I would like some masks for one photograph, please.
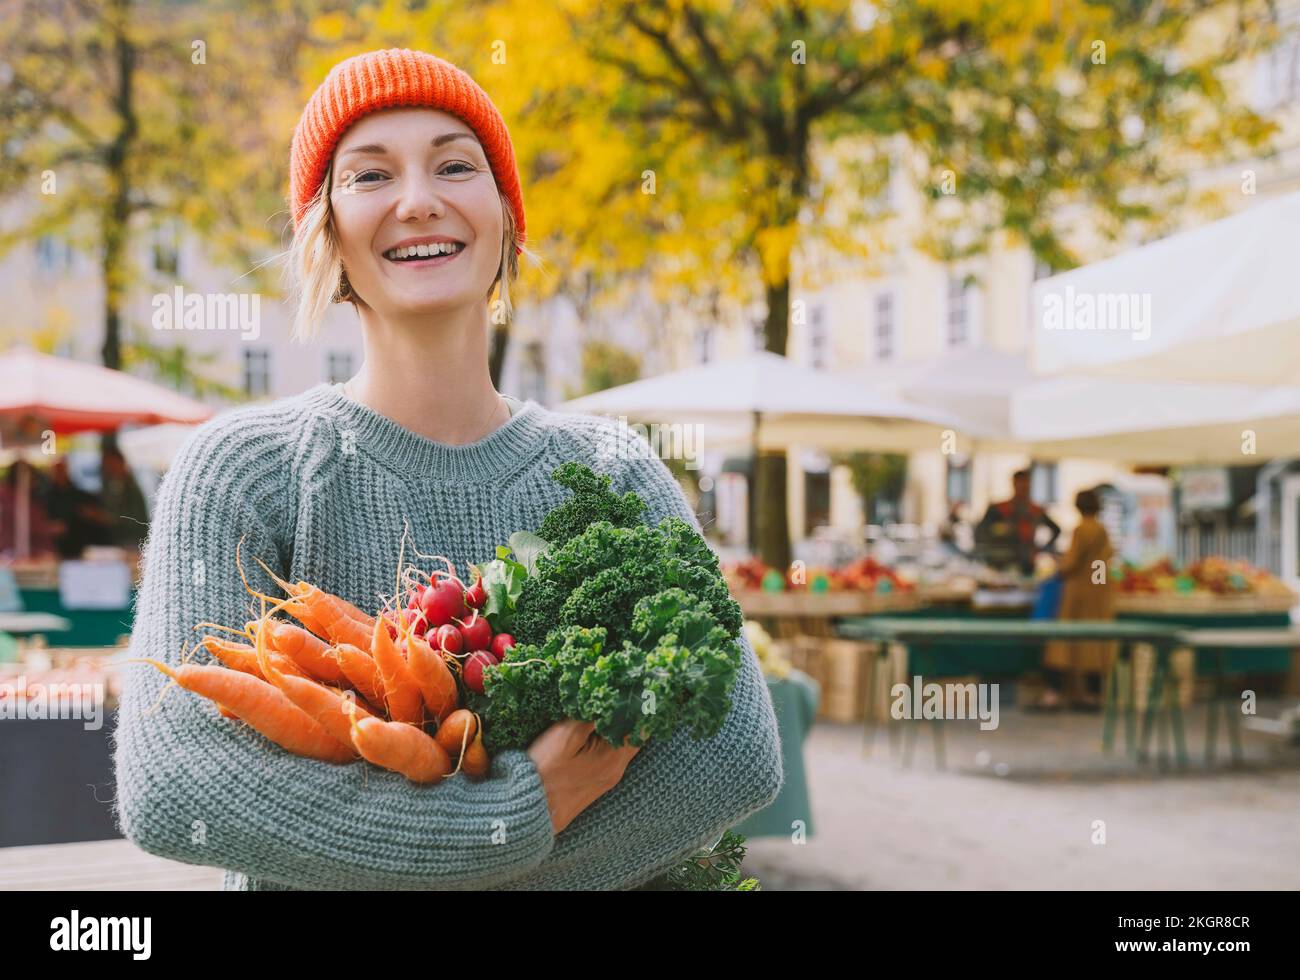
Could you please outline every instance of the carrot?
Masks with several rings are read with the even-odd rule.
[[[383,684],[379,670],[371,656],[363,650],[351,644],[340,644],[333,648],[341,671],[349,684],[373,705],[383,705],[385,701]]]
[[[246,588],[252,595],[277,603],[277,608],[285,608],[310,631],[336,644],[343,642],[366,648],[373,619],[342,598],[326,592],[304,581],[290,583],[278,575],[259,559],[255,559],[269,577],[290,595],[290,599],[278,601],[254,589],[248,583],[240,562],[242,539],[235,555]]]
[[[269,626],[267,640],[274,650],[289,657],[309,674],[320,680],[332,683],[338,683],[344,681],[344,675],[330,647],[326,642],[304,628],[287,623],[272,622]]]
[[[457,707],[458,691],[455,679],[441,653],[432,649],[428,642],[408,631],[406,635],[407,657],[410,669],[429,712],[441,722]]]
[[[474,741],[467,747],[461,760],[461,768],[470,779],[475,780],[483,778],[487,773],[490,767],[490,759],[482,741],[482,735],[481,730],[475,737]]]
[[[390,718],[394,721],[405,722],[419,726],[423,721],[423,705],[421,693],[406,661],[388,633],[387,620],[380,616],[374,623],[371,653],[381,675],[386,704]]]
[[[293,754],[335,763],[349,762],[354,756],[274,685],[253,675],[214,665],[186,664],[173,668],[159,661],[143,658],[142,662],[149,663],[161,670],[181,687],[216,702],[273,742]]]
[[[474,713],[466,709],[458,709],[450,714],[440,725],[435,736],[437,742],[448,754],[451,758],[459,759],[466,747],[473,742],[478,732],[478,719]]]
[[[368,718],[370,714],[350,699],[308,678],[295,676],[277,670],[269,655],[266,644],[267,635],[275,624],[267,623],[259,627],[255,649],[259,664],[266,678],[284,693],[291,702],[302,710],[349,751],[355,752],[351,737],[351,719],[355,711]]]
[[[201,642],[205,649],[229,668],[261,678],[266,679],[258,662],[255,649],[250,645],[206,635]],[[300,676],[306,676],[304,670],[284,655],[272,651],[269,656],[280,671]]]
[[[453,769],[446,753],[434,739],[412,725],[395,722],[387,722],[374,718],[362,718],[353,722],[352,729],[353,744],[362,757],[374,764],[401,774],[413,782],[423,784],[439,783]]]

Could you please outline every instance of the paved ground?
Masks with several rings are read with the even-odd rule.
[[[1189,720],[1189,747],[1194,763],[1186,774],[1136,769],[1122,757],[1105,763],[1100,753],[1100,716],[1084,714],[1046,715],[1004,710],[999,730],[982,734],[972,722],[946,722],[947,772],[934,769],[933,742],[921,725],[911,768],[891,760],[883,736],[866,758],[860,727],[817,723],[805,747],[816,835],[801,845],[777,838],[753,839],[744,867],[770,889],[1300,889],[1300,749],[1284,747],[1268,736],[1245,733],[1246,764],[1227,769],[1222,726],[1220,730],[1220,767],[1208,770],[1203,763],[1203,706]],[[1104,821],[1105,844],[1093,843],[1094,821]],[[1261,705],[1261,716],[1275,715],[1277,706]]]

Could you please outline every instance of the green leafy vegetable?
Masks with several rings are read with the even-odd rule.
[[[526,566],[510,557],[511,549],[499,545],[496,558],[481,569],[472,569],[481,576],[486,599],[483,608],[483,614],[494,632],[511,632],[514,626],[516,603],[522,592],[528,573]]]
[[[598,474],[582,464],[566,462],[553,471],[552,480],[574,492],[570,498],[547,514],[537,532],[541,539],[557,547],[586,530],[591,524],[602,520],[620,528],[638,523],[646,505],[638,495],[630,491],[620,496],[611,491],[611,479],[608,475]]]
[[[487,750],[524,747],[553,722],[569,717],[593,722],[599,734],[613,744],[643,745],[654,739],[670,739],[680,730],[699,740],[717,734],[730,710],[730,696],[741,662],[741,614],[720,573],[717,557],[689,523],[671,516],[652,527],[636,521],[646,505],[635,493],[619,497],[609,491],[609,479],[575,463],[557,468],[555,478],[575,491],[573,497],[547,515],[539,535],[513,535],[511,541],[518,562],[501,557],[487,568],[504,563],[484,585],[510,607],[512,632],[518,642],[502,663],[484,670],[484,695],[471,704],[482,716]],[[493,605],[487,615],[506,621],[505,613]],[[513,568],[525,571],[521,583]]]

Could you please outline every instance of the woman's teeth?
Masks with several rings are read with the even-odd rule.
[[[391,249],[383,253],[385,258],[397,261],[431,257],[458,252],[466,246],[462,243],[445,242],[441,243],[422,244]]]

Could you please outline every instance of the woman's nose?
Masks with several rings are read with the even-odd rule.
[[[395,216],[402,221],[414,220],[418,221],[439,216],[443,213],[444,207],[432,176],[420,175],[403,178]]]

